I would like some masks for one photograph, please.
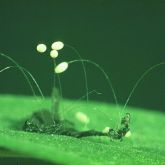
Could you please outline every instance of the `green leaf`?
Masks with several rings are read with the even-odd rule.
[[[163,113],[130,107],[125,110],[131,114],[131,132],[132,134],[130,138],[124,138],[123,142],[117,141],[112,141],[107,137],[89,137],[78,139],[72,137],[31,133],[22,131],[21,129],[26,119],[31,116],[33,112],[40,110],[47,107],[47,108],[51,107],[50,100],[48,99],[43,102],[37,102],[31,97],[0,95],[0,147],[2,147],[0,153],[3,157],[5,155],[10,157],[16,155],[22,157],[30,157],[48,161],[55,163],[70,165],[83,165],[85,164],[90,165],[115,164],[120,165],[153,164],[165,164],[165,121]],[[61,114],[64,118],[74,122],[76,125],[76,129],[81,130],[90,129],[103,130],[106,126],[113,127],[119,122],[119,115],[118,117],[119,110],[113,105],[95,102],[90,102],[87,104],[84,102],[72,101],[64,100],[60,109],[62,109]],[[85,126],[75,119],[75,114],[78,110],[85,113],[90,117],[90,122],[88,126]]]

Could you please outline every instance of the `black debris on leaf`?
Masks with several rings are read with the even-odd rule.
[[[58,91],[55,89],[53,89],[52,96],[52,106],[51,111],[44,109],[38,112],[33,113],[31,117],[25,121],[24,125],[23,126],[23,130],[27,132],[31,132],[49,134],[60,135],[71,136],[76,138],[80,138],[90,136],[106,136],[113,140],[115,139],[122,140],[123,138],[130,129],[129,127],[130,123],[130,114],[128,113],[126,113],[124,117],[121,120],[120,127],[117,129],[109,129],[108,133],[104,133],[99,131],[93,130],[81,131],[77,131],[74,126],[74,123],[71,122],[67,120],[61,120],[59,113],[59,98]]]
[[[26,120],[26,121],[23,127],[23,130],[29,132],[43,133],[48,134],[63,135],[70,136],[74,137],[79,138],[90,136],[106,136],[110,137],[111,140],[117,139],[122,140],[123,138],[130,129],[129,127],[130,121],[130,114],[127,113],[123,118],[122,118],[120,127],[117,130],[113,129],[109,129],[109,131],[108,133],[104,133],[99,131],[93,130],[82,131],[78,131],[75,129],[74,128],[74,124],[71,122],[67,120],[53,120],[52,115],[49,110],[42,110],[38,112],[35,112],[30,119]]]

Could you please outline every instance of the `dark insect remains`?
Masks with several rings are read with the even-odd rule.
[[[119,139],[117,140],[122,140],[125,135],[130,131],[130,114],[128,113],[125,114],[125,116],[123,116],[121,120],[120,125],[117,129],[109,129],[109,131],[105,133],[96,130],[78,131],[74,128],[74,123],[71,122],[67,120],[62,120],[60,119],[59,110],[59,97],[58,93],[56,89],[53,89],[52,100],[52,110],[50,111],[46,109],[43,109],[38,112],[35,112],[30,118],[25,121],[23,128],[24,131],[31,132],[49,134],[60,135],[71,136],[77,138],[79,138],[91,136],[106,136],[110,138],[110,140]]]

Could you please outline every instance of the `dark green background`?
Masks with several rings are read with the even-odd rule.
[[[22,65],[32,72],[46,96],[50,95],[52,86],[52,64],[51,60],[47,54],[43,55],[39,55],[35,50],[37,43],[44,42],[49,48],[53,41],[60,40],[75,47],[85,59],[89,59],[95,61],[104,68],[110,76],[116,90],[120,104],[124,102],[134,84],[141,74],[148,68],[154,64],[165,61],[165,0],[149,0],[151,1],[142,0],[71,0],[0,0],[0,51],[14,58]],[[130,101],[130,105],[150,108],[160,110],[165,110],[165,66],[162,66],[151,74],[147,76],[137,89]],[[82,69],[80,65],[76,64],[71,66],[67,72],[62,75],[63,96],[70,98],[78,98],[85,94],[84,84],[82,74]],[[24,94],[31,95],[30,89],[20,73],[14,69],[0,74],[0,93]],[[87,65],[87,68],[90,90],[95,89],[104,93],[98,96],[94,95],[90,96],[91,99],[95,99],[101,101],[113,102],[111,91],[108,90],[108,86],[100,72],[92,66]],[[77,58],[71,50],[65,48],[62,52],[58,62]],[[0,62],[1,68],[11,64],[0,57]]]

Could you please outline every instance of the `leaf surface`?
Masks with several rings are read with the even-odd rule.
[[[124,138],[123,142],[117,141],[112,141],[107,137],[89,137],[78,139],[72,137],[31,133],[25,132],[21,130],[26,119],[32,115],[32,113],[42,109],[51,107],[49,98],[43,102],[36,102],[33,97],[2,95],[0,97],[0,148],[1,146],[0,154],[8,156],[17,155],[21,157],[31,157],[59,164],[70,165],[102,165],[102,164],[106,165],[117,164],[117,165],[148,164],[152,165],[165,164],[165,114],[159,112],[146,110],[144,109],[130,107],[125,110],[131,114],[131,132],[132,134],[130,138]],[[79,130],[94,129],[101,131],[107,126],[112,127],[116,126],[116,125],[119,120],[118,112],[120,111],[113,105],[96,102],[90,102],[87,104],[82,101],[70,101],[67,100],[63,101],[60,109],[62,109],[60,113],[65,118],[75,123],[75,127]],[[79,122],[75,117],[75,113],[79,111],[86,113],[90,119],[88,126],[86,126]]]

